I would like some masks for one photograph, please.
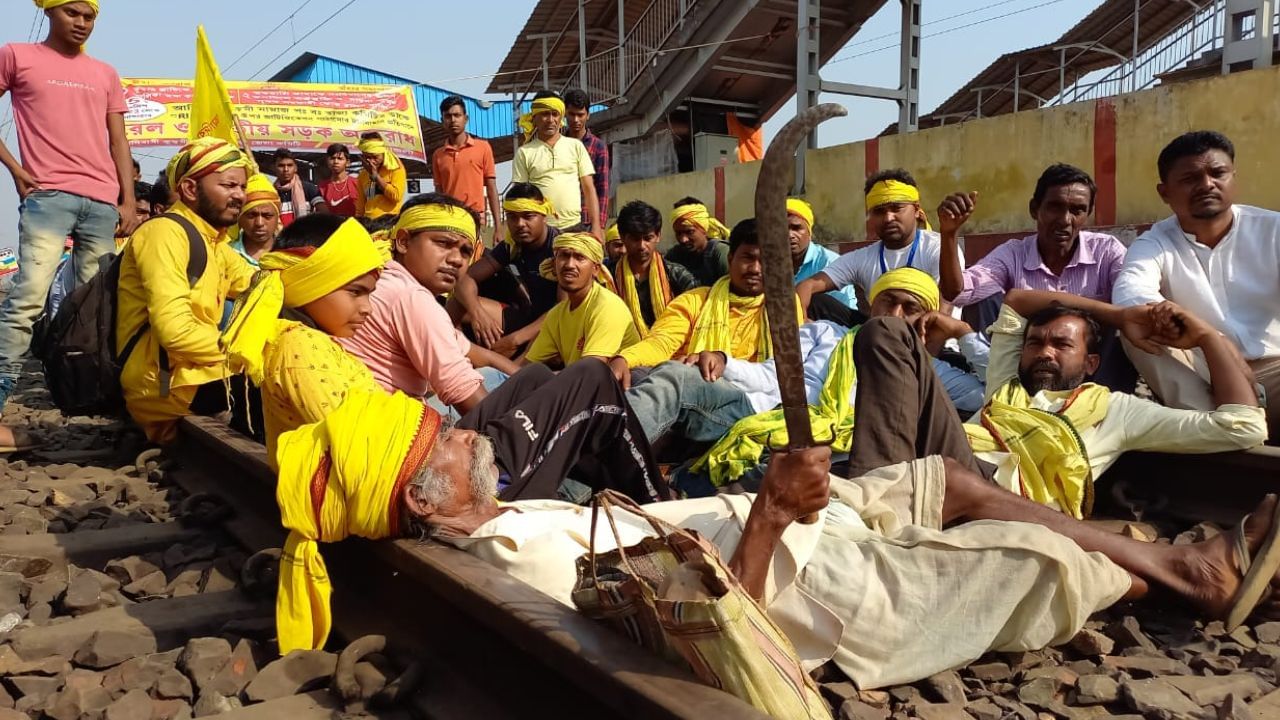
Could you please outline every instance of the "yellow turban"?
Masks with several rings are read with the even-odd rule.
[[[426,464],[441,429],[441,416],[418,400],[399,393],[351,391],[342,405],[324,420],[280,435],[278,443],[279,478],[276,492],[283,526],[290,531],[281,558],[276,609],[278,643],[281,654],[300,649],[316,649],[324,646],[332,623],[329,601],[332,588],[317,542],[336,542],[353,535],[375,540],[405,534],[401,524],[403,491]]]
[[[272,179],[263,174],[259,173],[250,177],[246,185],[245,201],[241,211],[242,215],[254,208],[269,203],[274,204],[279,211],[281,204],[281,199]]]
[[[532,212],[544,215],[551,215],[554,211],[553,205],[549,199],[545,199],[541,201],[530,198],[521,198],[519,199],[507,199],[503,201],[502,206],[504,211],[517,213]]]
[[[90,6],[96,14],[100,10],[98,0],[33,0],[36,6],[45,10],[49,10],[75,2],[83,2]]]
[[[561,233],[554,238],[553,245],[553,250],[568,249],[585,256],[597,265],[595,280],[612,291],[616,289],[611,275],[603,269],[604,251],[603,245],[592,235],[588,233]],[[539,265],[539,272],[545,278],[552,281],[557,281],[554,263],[554,258],[548,258]]]
[[[395,170],[399,168],[401,164],[399,160],[391,150],[386,145],[384,141],[376,139],[365,139],[358,142],[358,147],[362,155],[381,155],[383,158],[383,166],[388,170]]]
[[[676,207],[671,214],[671,222],[673,229],[678,222],[685,221],[691,222],[703,230],[709,238],[727,239],[729,235],[729,229],[718,220],[710,214],[706,206],[702,204],[690,204]]]
[[[788,214],[795,215],[799,217],[805,221],[811,231],[813,227],[815,218],[812,208],[809,203],[798,198],[788,198],[786,202],[786,209]]]
[[[422,204],[412,206],[402,212],[390,234],[392,238],[398,237],[402,230],[411,234],[424,231],[436,231],[456,233],[474,242],[477,238],[477,232],[475,218],[467,209],[445,204]]]
[[[620,232],[616,222],[606,230],[605,239],[606,244],[613,241],[620,240]]]
[[[919,191],[916,187],[893,179],[885,179],[874,184],[866,196],[865,205],[866,212],[869,213],[876,208],[891,203],[914,203],[919,205],[921,199]],[[921,208],[916,215],[926,230],[931,229],[927,215]]]
[[[238,300],[230,323],[222,335],[221,342],[233,372],[244,372],[256,383],[262,383],[265,349],[279,333],[278,319],[282,309],[300,307],[339,289],[352,280],[382,267],[389,258],[386,247],[375,244],[367,231],[354,219],[348,219],[318,248],[296,248],[267,252],[260,260],[260,270],[249,290]]]
[[[554,111],[563,117],[566,109],[564,102],[560,99],[555,97],[545,97],[532,100],[530,112],[523,114],[519,119],[519,124],[526,141],[533,137],[534,131],[533,118],[543,112]]]
[[[878,295],[886,290],[893,289],[901,290],[911,293],[921,300],[927,310],[936,311],[940,308],[940,292],[937,282],[928,274],[920,270],[910,267],[902,267],[882,274],[872,285],[867,300],[873,304]]]
[[[234,168],[249,168],[249,160],[240,150],[230,143],[221,139],[207,136],[187,143],[167,165],[166,174],[170,191],[176,191],[178,183],[185,178],[199,179],[210,174]]]

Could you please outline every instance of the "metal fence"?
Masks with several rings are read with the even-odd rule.
[[[623,97],[632,85],[644,72],[671,37],[681,26],[683,20],[698,0],[652,0],[637,22],[624,37],[622,43],[588,57],[570,77],[563,87],[579,87],[585,90],[593,103],[612,103]]]

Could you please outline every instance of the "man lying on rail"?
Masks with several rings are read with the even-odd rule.
[[[919,333],[903,322],[876,318],[861,328],[853,350],[859,381],[849,475],[853,478],[896,463],[936,455],[951,458],[1013,492],[1078,518],[1090,515],[1094,480],[1128,450],[1146,450],[1185,453],[1219,452],[1258,446],[1266,437],[1265,417],[1257,402],[1249,369],[1221,335],[1199,318],[1171,303],[1124,308],[1063,293],[1016,289],[1009,292],[993,332],[987,376],[987,404],[969,423],[962,426],[930,366],[931,359]],[[1129,341],[1153,353],[1165,347],[1202,348],[1211,368],[1216,409],[1203,411],[1173,409],[1084,381],[1099,366],[1097,318],[1122,331]]]
[[[645,509],[667,520],[699,531],[730,556],[732,569],[790,637],[808,668],[832,658],[862,689],[913,681],[970,661],[990,650],[1023,651],[1070,640],[1091,614],[1119,600],[1143,597],[1154,586],[1164,587],[1207,615],[1238,622],[1261,598],[1280,561],[1276,551],[1277,498],[1269,495],[1238,529],[1198,544],[1174,546],[1142,542],[1094,528],[1006,491],[959,462],[935,455],[885,468],[852,481],[829,475],[830,450],[823,447],[773,456],[759,495],[733,495],[649,504]],[[281,436],[279,500],[284,523],[291,531],[282,560],[276,615],[281,652],[324,645],[330,625],[328,580],[316,541],[337,541],[352,533],[371,538],[432,536],[473,553],[568,605],[575,578],[575,559],[587,551],[591,519],[589,509],[557,501],[497,502],[499,476],[489,439],[465,430],[441,431],[437,417],[400,396],[359,395],[324,421]],[[645,521],[621,512],[618,533],[628,546],[653,533]],[[883,318],[869,324],[893,332],[912,333],[903,321]],[[601,524],[596,546],[608,551],[615,544],[609,526]],[[793,523],[810,512],[821,516],[813,525]],[[325,489],[320,503],[315,503],[317,480]]]

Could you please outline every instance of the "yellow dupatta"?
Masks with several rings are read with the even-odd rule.
[[[733,353],[730,320],[731,308],[746,312],[740,322],[755,325],[757,342],[754,356],[740,359],[762,362],[772,357],[772,345],[764,303],[764,294],[748,298],[731,294],[729,276],[723,276],[711,287],[688,341],[686,351],[691,354],[707,350],[721,351],[730,356],[737,356]],[[797,296],[795,302],[798,325],[803,323],[803,309]]]
[[[614,271],[615,285],[618,293],[627,305],[641,337],[646,337],[649,332],[649,326],[644,320],[640,305],[635,279],[624,256],[619,261]],[[655,319],[661,316],[673,297],[663,258],[655,251],[651,257],[648,273],[648,292]]]

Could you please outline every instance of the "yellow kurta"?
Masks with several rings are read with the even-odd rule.
[[[403,160],[396,170],[389,170],[384,166],[377,172],[387,188],[385,192],[376,194],[372,199],[368,198],[369,187],[373,184],[368,172],[362,169],[357,178],[358,193],[356,197],[357,217],[374,218],[389,214],[393,215],[398,213],[404,201],[407,191],[407,180]]]
[[[652,367],[688,352],[688,343],[693,334],[693,328],[704,307],[710,287],[699,287],[684,293],[672,301],[662,315],[656,319],[645,339],[619,353],[631,367]],[[764,313],[763,304],[753,309],[744,310],[734,307],[731,296],[729,315],[732,355],[738,359],[755,362],[759,360],[759,326],[754,320],[758,313]],[[744,318],[752,321],[743,322]]]
[[[329,335],[294,321],[280,320],[281,328],[275,342],[267,346],[264,356],[264,377],[261,385],[267,449],[272,465],[276,462],[275,445],[280,435],[303,425],[323,420],[343,403],[351,390],[361,390],[386,394],[367,367],[347,352]]]
[[[191,221],[205,241],[208,260],[205,271],[194,287],[189,287],[186,271],[190,253],[188,238],[182,228],[172,221],[150,221],[132,235],[125,247],[120,269],[117,322],[117,351],[146,323],[150,324],[123,368],[121,379],[127,410],[154,443],[172,441],[178,419],[187,414],[198,386],[225,378],[224,355],[219,346],[219,325],[226,299],[236,297],[248,287],[254,270],[227,245],[225,231],[218,231],[180,202],[168,210]],[[172,373],[169,395],[161,397],[159,355],[162,345],[167,352]]]

